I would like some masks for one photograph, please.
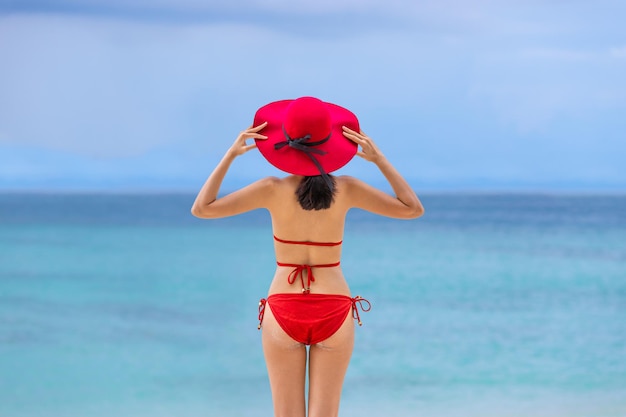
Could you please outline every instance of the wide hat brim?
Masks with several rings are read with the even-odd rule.
[[[275,145],[286,140],[283,125],[287,109],[294,100],[283,100],[270,103],[258,109],[254,118],[254,127],[267,121],[268,125],[259,132],[269,138],[265,140],[259,139],[255,140],[257,147],[261,153],[272,165],[281,170],[294,175],[314,176],[321,175],[320,170],[306,153],[294,148],[287,146],[275,150]],[[344,166],[354,157],[357,152],[358,145],[344,136],[342,126],[345,126],[355,131],[360,132],[358,119],[351,111],[335,104],[323,102],[330,114],[331,120],[331,128],[330,137],[326,142],[314,147],[326,153],[314,155],[326,174],[332,172]]]

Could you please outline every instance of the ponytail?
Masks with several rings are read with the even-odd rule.
[[[332,188],[329,185],[321,175],[317,176],[305,176],[301,181],[295,193],[301,206],[305,210],[319,210],[329,208],[334,199],[334,195],[336,190],[336,181],[332,175],[328,175],[331,181]]]

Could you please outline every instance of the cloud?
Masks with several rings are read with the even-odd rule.
[[[27,1],[0,6],[0,144],[4,150],[24,146],[56,155],[42,172],[51,172],[66,165],[70,177],[83,169],[95,171],[94,177],[141,177],[141,172],[176,177],[178,169],[203,173],[219,159],[238,131],[247,126],[256,108],[272,100],[311,94],[349,107],[359,115],[364,129],[376,139],[401,170],[434,181],[472,176],[528,177],[529,167],[540,175],[557,175],[553,162],[537,163],[531,145],[549,155],[563,148],[579,152],[563,170],[565,177],[586,158],[584,166],[590,174],[603,167],[615,173],[619,164],[606,156],[623,150],[616,137],[626,102],[624,47],[615,46],[618,20],[582,2],[536,1],[520,2],[413,2],[408,0],[295,2],[250,0],[237,2],[163,1]],[[263,161],[249,162],[240,168],[252,177],[262,171]],[[24,165],[30,157],[45,165],[46,158],[34,152],[21,157]],[[592,152],[595,146],[612,150]]]
[[[246,25],[269,29],[303,37],[326,38],[370,32],[377,27],[391,28],[409,24],[402,14],[393,13],[393,8],[382,6],[373,1],[364,1],[357,4],[350,1],[304,1],[298,2],[242,0],[224,2],[184,0],[179,1],[167,0],[156,1],[94,0],[84,1],[78,0],[45,1],[37,0],[26,0],[3,5],[0,2],[0,14],[12,15],[19,14],[41,15],[42,14],[86,17],[172,25],[218,25],[223,24]],[[363,24],[363,21],[371,22],[373,18],[377,19],[375,25]]]
[[[611,57],[619,59],[623,59],[626,58],[626,46],[621,46],[623,47],[614,47],[609,49],[609,53]]]
[[[555,5],[561,2],[542,2],[530,1],[522,3],[512,0],[496,2],[485,0],[466,2],[455,0],[443,0],[436,2],[405,0],[306,0],[297,1],[281,0],[234,0],[225,2],[188,0],[133,0],[22,0],[18,2],[0,3],[0,14],[51,14],[71,16],[82,16],[164,24],[186,25],[193,24],[245,24],[288,33],[302,37],[325,38],[393,30],[456,35],[496,33],[500,35],[530,35],[553,33],[563,30],[564,22],[546,21],[538,17],[538,6],[551,8],[566,17],[569,10],[579,8],[583,2],[568,2],[567,10],[556,10]]]
[[[430,46],[413,45],[413,40],[396,34],[370,35],[334,40],[294,38],[253,26],[226,24],[179,26],[148,24],[54,15],[50,16],[16,16],[2,19],[0,35],[13,41],[0,44],[0,52],[6,59],[6,64],[0,68],[0,86],[4,93],[0,99],[0,124],[5,132],[4,143],[28,143],[100,157],[136,155],[174,143],[187,147],[215,129],[215,124],[245,127],[254,108],[269,100],[311,94],[348,104],[360,102],[361,111],[394,103],[398,107],[431,89],[434,78],[444,82],[441,76],[419,79],[419,71],[437,73],[437,60]],[[416,54],[430,56],[430,64],[415,59]]]
[[[606,48],[580,49],[573,45],[568,47],[522,47],[510,50],[483,51],[477,56],[469,91],[470,97],[483,105],[491,106],[503,122],[512,124],[519,131],[527,134],[544,131],[552,125],[587,118],[590,123],[605,112],[614,109],[626,107],[626,83],[623,82],[622,71],[626,71],[626,65],[615,63],[606,52]]]
[[[36,144],[100,156],[141,154],[147,150],[191,135],[201,109],[190,108],[202,93],[210,95],[213,83],[225,76],[222,63],[228,53],[220,37],[219,28],[202,32],[175,27],[146,26],[119,22],[56,16],[52,17],[16,17],[3,19],[0,36],[13,42],[0,44],[0,51],[6,60],[0,71],[0,84],[3,94],[0,98],[0,123],[5,133],[4,141]],[[231,68],[231,77],[237,73]]]
[[[519,50],[519,56],[526,59],[546,61],[549,60],[555,61],[576,62],[588,61],[598,57],[599,54],[593,51],[559,48],[533,47]]]

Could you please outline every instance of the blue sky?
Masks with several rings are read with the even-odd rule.
[[[257,108],[269,101],[311,95],[348,107],[356,113],[364,131],[373,137],[389,158],[418,190],[626,190],[626,27],[626,3],[619,1],[528,1],[310,0],[231,0],[227,2],[188,0],[106,0],[0,1],[0,189],[71,190],[196,190],[240,131],[249,125]],[[235,161],[224,187],[237,186],[265,175],[282,175],[254,151]],[[355,175],[377,184],[383,180],[372,165],[356,159],[339,173]]]

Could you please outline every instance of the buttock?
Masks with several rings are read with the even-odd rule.
[[[261,299],[259,305],[259,330],[261,327],[266,305],[270,305],[273,314],[280,327],[294,340],[307,345],[315,344],[327,339],[335,333],[342,325],[351,310],[353,318],[361,325],[358,308],[365,312],[371,309],[369,301],[359,296],[354,297],[338,294],[324,294],[310,293],[304,294],[284,293],[272,294],[265,299]]]

